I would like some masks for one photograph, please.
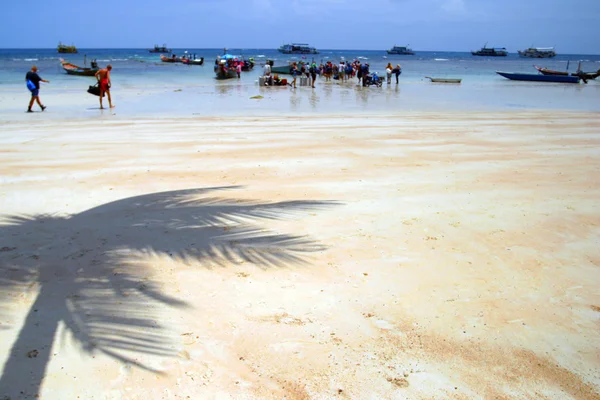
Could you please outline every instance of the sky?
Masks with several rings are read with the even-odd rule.
[[[416,51],[467,51],[479,49],[487,43],[488,47],[506,47],[509,53],[532,46],[543,47],[555,46],[558,54],[600,54],[600,0],[379,0],[375,1],[355,0],[102,0],[1,0],[3,22],[0,26],[0,48],[55,48],[59,41],[82,48],[147,48],[165,43],[171,48],[276,48],[285,43],[296,42],[307,43],[320,49],[348,49],[381,50],[397,45],[408,45]]]

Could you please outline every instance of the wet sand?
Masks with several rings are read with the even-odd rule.
[[[0,291],[0,360],[4,366],[0,394],[19,398],[156,399],[260,398],[264,399],[399,398],[563,398],[592,399],[600,397],[600,240],[600,117],[585,112],[416,112],[348,116],[124,119],[93,121],[17,120],[5,123],[0,134]]]

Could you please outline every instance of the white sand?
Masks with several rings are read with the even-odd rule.
[[[11,398],[74,399],[193,399],[230,398],[293,399],[600,398],[600,116],[575,113],[462,113],[454,112],[352,117],[121,120],[16,122],[4,124],[0,136],[0,210],[6,217],[0,225],[0,359],[5,366],[0,393]],[[198,192],[161,193],[200,188]]]

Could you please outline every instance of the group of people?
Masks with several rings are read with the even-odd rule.
[[[25,79],[27,87],[31,94],[31,97],[27,111],[29,113],[33,112],[32,107],[36,101],[42,112],[47,108],[41,102],[39,96],[40,82],[50,83],[50,81],[41,78],[38,72],[38,68],[34,65],[27,73]],[[113,67],[109,64],[106,68],[98,70],[95,75],[96,78],[99,84],[100,93],[99,95],[100,109],[103,109],[103,98],[105,94],[107,95],[110,109],[114,107],[112,103],[110,91],[111,83],[110,72]]]
[[[229,69],[235,69],[238,78],[241,78],[241,72],[244,70],[248,70],[252,69],[253,65],[253,59],[247,60],[241,60],[237,58],[221,58],[221,56],[217,56],[215,63],[215,68],[220,68],[224,73]]]
[[[288,84],[295,88],[297,83],[297,77],[306,75],[310,79],[312,88],[314,88],[317,75],[321,75],[326,81],[337,80],[342,82],[347,81],[356,77],[359,85],[368,86],[372,80],[372,76],[370,73],[370,67],[368,63],[361,64],[360,60],[356,60],[352,62],[342,61],[338,64],[330,61],[317,65],[314,61],[311,63],[293,62],[290,66],[290,73],[292,76],[292,81]],[[392,76],[395,75],[397,85],[399,82],[399,76],[403,72],[399,63],[394,68],[391,63],[387,63],[386,70],[387,84],[391,84]],[[264,67],[265,85],[273,85],[271,70],[271,63],[267,62]]]

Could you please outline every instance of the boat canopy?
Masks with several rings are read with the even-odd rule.
[[[224,54],[219,56],[221,57],[219,58],[227,60],[232,59],[241,59],[241,56],[229,54]]]

